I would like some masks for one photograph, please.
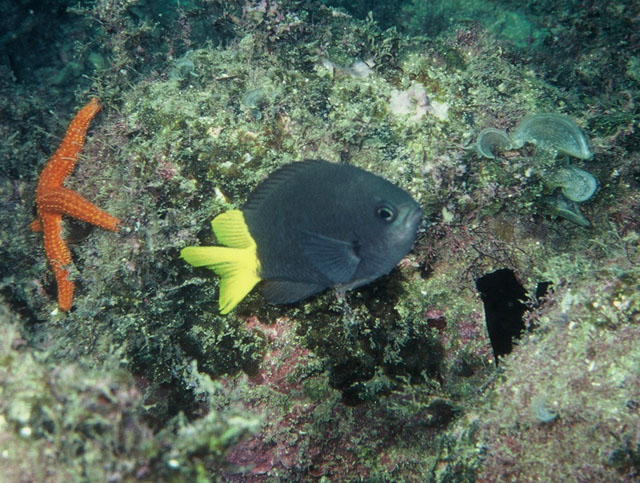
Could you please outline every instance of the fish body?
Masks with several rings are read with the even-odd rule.
[[[206,266],[222,276],[220,292],[220,310],[227,314],[261,279],[264,297],[271,303],[291,303],[304,299],[329,287],[334,287],[342,291],[359,287],[391,271],[412,247],[422,214],[420,207],[407,192],[378,176],[356,167],[319,160],[308,160],[287,165],[275,172],[257,187],[241,210],[232,210],[216,217],[212,223],[214,232],[224,247],[184,247],[181,257],[194,266]]]

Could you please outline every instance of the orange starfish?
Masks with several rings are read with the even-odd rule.
[[[79,153],[84,145],[86,134],[89,124],[101,107],[97,99],[94,98],[78,112],[68,127],[64,138],[59,147],[47,163],[40,176],[36,193],[37,218],[29,225],[34,232],[43,231],[45,252],[55,275],[58,289],[58,307],[65,312],[71,308],[74,289],[74,283],[68,279],[69,272],[66,267],[71,263],[71,254],[62,236],[61,222],[63,214],[109,230],[116,231],[120,220],[102,210],[74,191],[62,187],[63,181],[74,169]]]

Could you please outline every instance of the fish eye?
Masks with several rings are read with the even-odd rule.
[[[395,220],[396,216],[396,211],[390,206],[386,204],[381,204],[376,207],[376,216],[384,221],[389,223]]]

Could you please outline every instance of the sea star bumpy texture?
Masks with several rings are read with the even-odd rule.
[[[94,98],[78,112],[68,127],[64,138],[59,147],[47,163],[39,178],[36,195],[37,218],[30,224],[32,231],[43,231],[45,252],[55,276],[58,290],[58,307],[65,312],[71,308],[74,289],[74,283],[68,279],[69,272],[66,267],[71,263],[71,253],[62,235],[62,215],[66,215],[109,230],[116,231],[120,220],[102,210],[74,191],[62,187],[63,181],[74,169],[79,153],[84,145],[86,134],[89,124],[100,108],[97,98]]]

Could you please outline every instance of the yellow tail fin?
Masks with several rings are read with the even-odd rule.
[[[221,276],[220,287],[219,307],[222,314],[227,314],[245,297],[260,280],[259,273],[260,265],[257,256],[256,244],[250,234],[241,210],[232,210],[216,217],[212,222],[212,228],[219,241],[228,247],[209,246],[201,247],[192,246],[183,248],[180,256],[188,263],[197,267],[205,266]]]

